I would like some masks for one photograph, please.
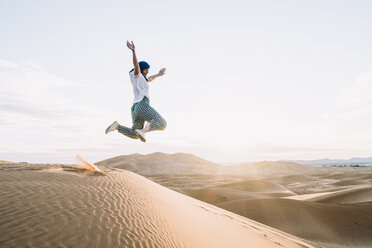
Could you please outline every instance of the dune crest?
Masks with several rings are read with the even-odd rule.
[[[365,185],[357,186],[350,188],[332,192],[317,193],[311,194],[307,194],[296,196],[290,196],[285,198],[297,200],[303,200],[322,203],[343,204],[350,204],[357,203],[372,202],[372,184]]]

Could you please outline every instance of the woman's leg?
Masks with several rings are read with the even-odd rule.
[[[150,106],[148,102],[140,102],[143,104],[140,104],[138,110],[139,114],[143,120],[148,122],[148,123],[144,129],[142,129],[142,131],[147,132],[157,130],[163,130],[166,128],[167,124],[166,120],[153,108]]]
[[[135,129],[142,129],[144,125],[144,119],[139,115],[138,114],[137,109],[135,105],[133,105],[131,109],[132,121],[133,123],[132,128],[130,128],[123,126],[119,124],[118,127],[118,132],[119,132],[126,136],[134,139],[138,139],[138,136],[136,132],[135,133]]]
[[[123,126],[119,124],[118,127],[118,132],[124,135],[133,139],[138,139],[137,133],[134,130],[134,129]]]

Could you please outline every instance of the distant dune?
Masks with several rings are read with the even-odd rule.
[[[372,157],[363,158],[353,157],[355,158],[347,159],[328,159],[328,158],[312,160],[282,160],[284,161],[293,162],[301,164],[321,165],[352,165],[361,164],[359,165],[368,164],[372,164]]]
[[[200,189],[190,190],[182,190],[181,192],[200,200],[213,204],[237,200],[246,199],[254,199],[272,197],[292,196],[297,195],[284,187],[274,183],[262,180],[246,180],[232,183],[222,184],[212,187],[208,187]]]
[[[143,175],[166,174],[192,173],[199,174],[224,174],[229,173],[233,174],[250,173],[260,175],[260,174],[275,173],[301,173],[310,169],[313,167],[306,165],[302,165],[291,162],[275,161],[265,161],[250,163],[246,163],[229,166],[225,166],[205,160],[192,154],[182,153],[169,154],[158,152],[145,155],[139,154],[123,155],[97,162],[94,164],[107,166],[129,170]]]
[[[245,163],[229,167],[232,169],[236,171],[254,173],[262,174],[271,173],[298,173],[306,171],[313,168],[307,165],[303,165],[296,163],[292,162],[276,161],[261,161],[259,162]]]
[[[101,173],[76,169],[73,165],[9,164],[3,163],[0,167],[0,247],[142,247],[175,248],[179,247],[192,248],[219,248],[267,247],[320,247],[304,240],[254,221],[173,191],[132,172],[100,166]]]
[[[322,203],[343,204],[361,203],[368,202],[372,202],[372,183],[367,185],[359,186],[347,189],[331,192],[308,194],[297,196],[287,197],[288,199],[303,200]]]
[[[218,187],[225,188],[229,188],[252,192],[273,193],[286,193],[293,194],[293,192],[278,184],[272,182],[261,180],[244,180],[246,181],[242,181],[231,183],[219,185]]]
[[[269,178],[266,178],[267,180],[282,184],[289,183],[298,182],[303,183],[307,183],[312,182],[317,179],[308,175],[296,174],[295,175],[291,175],[277,176]]]
[[[244,191],[240,191],[235,189],[223,188],[205,188],[201,189],[193,189],[195,190],[187,189],[181,189],[180,192],[187,195],[203,201],[212,204],[216,204],[224,202],[228,202],[237,200],[246,199],[250,199],[265,198],[262,195],[254,193]]]
[[[194,170],[199,173],[202,172],[207,172],[214,167],[218,166],[218,164],[205,160],[194,155],[181,153],[169,154],[157,152],[151,154],[143,155],[139,154],[125,155],[115,157],[95,163],[95,164],[119,168],[128,170],[142,174],[150,174],[173,173],[193,173],[193,169]]]

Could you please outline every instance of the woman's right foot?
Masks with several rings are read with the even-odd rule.
[[[135,130],[139,138],[142,142],[146,142],[145,136],[145,132],[144,132],[141,130],[137,129]]]
[[[106,134],[110,132],[118,129],[118,125],[119,125],[117,121],[115,121],[109,126],[108,126],[105,132]]]

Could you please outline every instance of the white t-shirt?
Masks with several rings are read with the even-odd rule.
[[[145,96],[149,99],[150,99],[149,94],[149,86],[147,81],[141,72],[137,75],[134,75],[134,71],[133,71],[129,73],[131,82],[133,87],[134,97],[133,104],[141,101],[144,97]]]

